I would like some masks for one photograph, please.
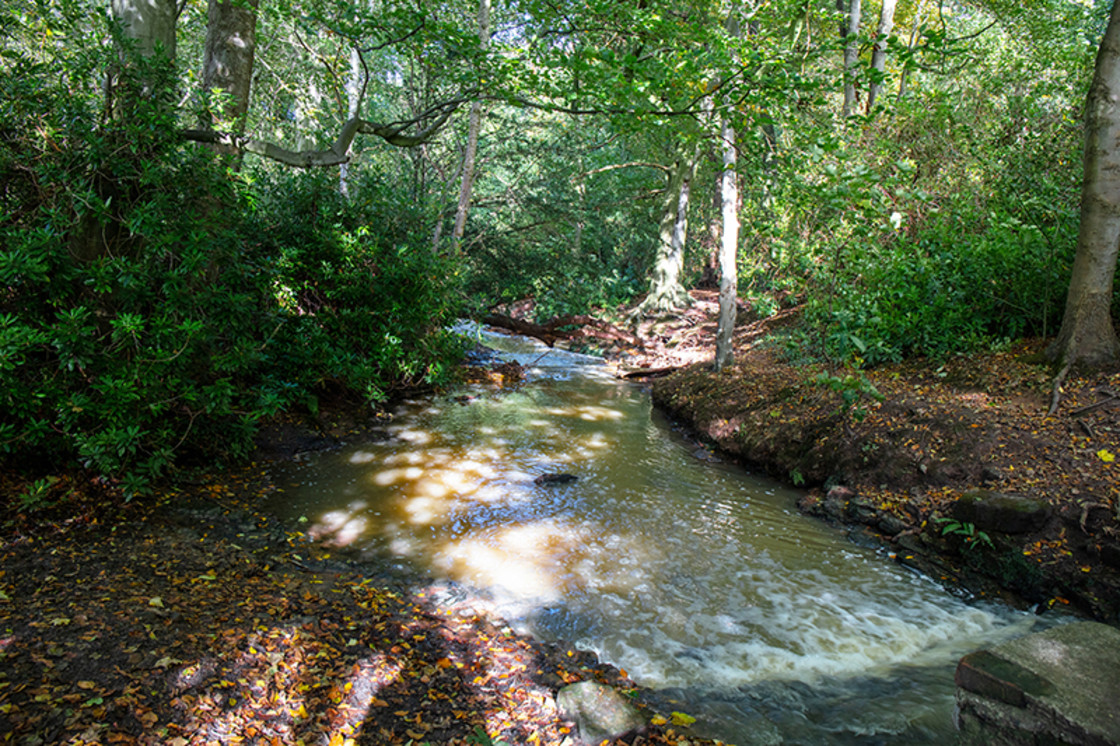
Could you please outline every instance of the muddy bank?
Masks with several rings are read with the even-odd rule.
[[[1036,341],[1002,352],[955,358],[943,363],[919,360],[863,373],[882,398],[880,402],[868,392],[851,394],[846,407],[842,394],[863,386],[858,377],[838,387],[816,379],[822,373],[842,381],[853,372],[790,366],[773,346],[757,345],[737,350],[738,364],[717,376],[702,362],[651,384],[654,404],[734,460],[811,490],[799,507],[806,513],[857,527],[860,534],[884,540],[898,560],[974,590],[1045,608],[1062,605],[1115,624],[1120,606],[1120,522],[1117,517],[1120,426],[1110,393],[1120,387],[1120,373],[1105,372],[1068,381],[1058,414],[1048,418],[1050,372],[1029,360],[1042,346]],[[1029,504],[1029,519],[1015,518]]]

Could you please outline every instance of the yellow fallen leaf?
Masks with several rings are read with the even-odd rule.
[[[695,718],[684,713],[676,712],[671,713],[672,718],[672,722],[674,725],[687,727],[696,722]]]
[[[1097,456],[1105,463],[1112,463],[1115,459],[1115,455],[1106,449],[1102,449],[1097,452]]]
[[[160,608],[165,608],[161,598],[157,596],[150,599],[148,605],[153,607]]]
[[[652,724],[660,726],[668,723],[668,720],[664,717],[660,715],[655,715],[651,720]]]

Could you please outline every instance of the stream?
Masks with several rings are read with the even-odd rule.
[[[883,550],[850,543],[843,530],[803,516],[794,507],[800,493],[720,461],[673,430],[639,387],[613,379],[596,359],[549,349],[529,340],[486,334],[484,343],[528,367],[527,383],[513,391],[497,392],[479,387],[399,407],[382,442],[356,444],[283,467],[273,510],[338,550],[442,578],[486,596],[515,629],[594,652],[652,690],[646,697],[663,712],[680,711],[698,719],[691,730],[735,744],[934,744],[953,738],[954,671],[959,656],[1038,629],[1055,621],[994,603],[966,600],[887,558]],[[559,472],[579,477],[568,483],[536,484],[534,478]]]

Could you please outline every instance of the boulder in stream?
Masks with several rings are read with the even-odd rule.
[[[958,704],[956,718],[961,745],[1016,745],[1067,744],[1071,746],[1101,746],[1120,742],[1120,631],[1095,621],[1066,624],[967,655],[959,663],[956,674]]]
[[[606,740],[613,740],[645,727],[646,723],[637,708],[611,686],[592,681],[583,681],[565,687],[558,692],[556,700],[559,711],[563,717],[576,723],[581,741],[586,744],[599,744]]]

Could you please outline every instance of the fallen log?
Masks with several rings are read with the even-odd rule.
[[[668,366],[653,368],[642,368],[629,371],[619,374],[620,378],[625,379],[648,378],[659,377],[669,375],[681,369],[684,366],[676,365]]]
[[[600,319],[585,315],[568,315],[555,318],[540,324],[502,314],[491,313],[482,317],[482,322],[488,325],[538,339],[551,348],[559,340],[574,341],[589,338],[613,342],[620,342],[636,347],[643,346],[640,338],[628,331],[620,328]]]

